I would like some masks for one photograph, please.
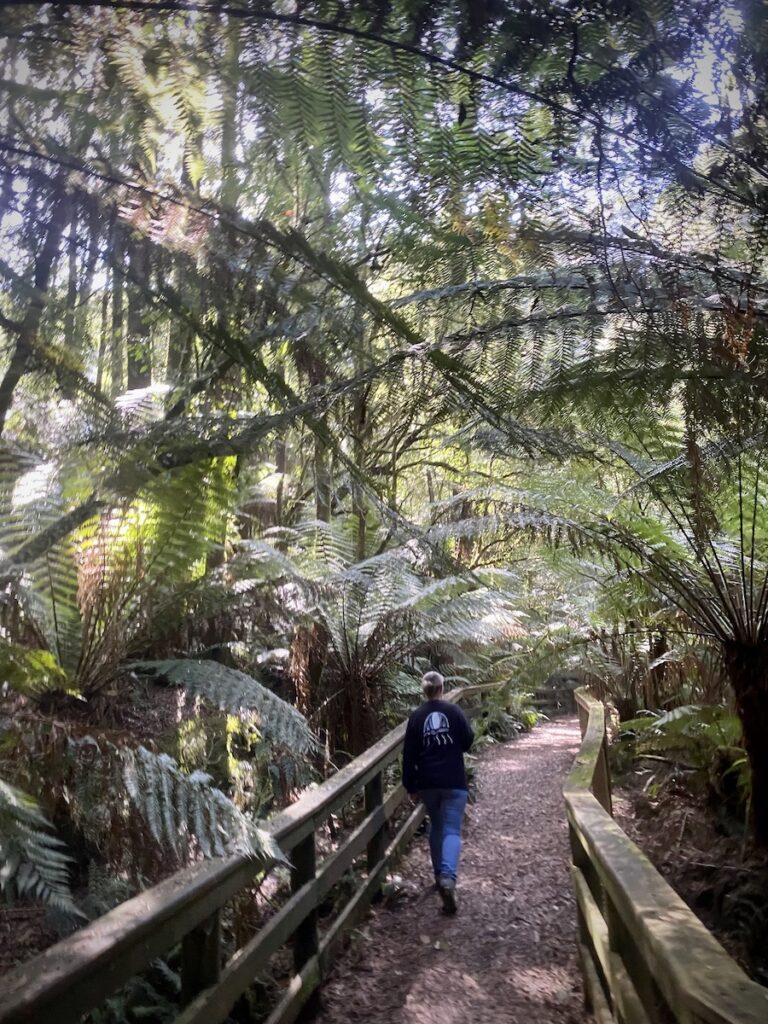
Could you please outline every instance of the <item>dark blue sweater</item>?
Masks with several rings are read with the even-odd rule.
[[[455,704],[440,699],[427,701],[411,714],[407,724],[403,752],[403,786],[410,793],[436,788],[467,789],[463,755],[470,747],[474,738],[473,730],[461,709]]]

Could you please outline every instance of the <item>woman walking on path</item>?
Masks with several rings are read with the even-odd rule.
[[[470,747],[474,738],[473,731],[463,712],[457,705],[443,700],[444,677],[436,672],[428,672],[421,678],[425,701],[409,718],[406,730],[403,753],[403,785],[413,799],[419,798],[423,801],[430,819],[430,850],[436,885],[442,897],[444,912],[451,914],[457,912],[456,879],[461,846],[461,824],[467,800],[467,786],[463,755]]]

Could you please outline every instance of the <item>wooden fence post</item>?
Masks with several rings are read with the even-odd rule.
[[[370,874],[379,863],[384,856],[386,848],[386,825],[383,821],[381,825],[377,830],[369,842],[367,848],[367,869]],[[382,772],[378,772],[365,786],[365,812],[367,816],[383,805],[384,788]]]
[[[291,878],[292,889],[294,893],[316,877],[316,859],[315,836],[313,831],[295,847],[292,854],[293,864]],[[317,954],[319,948],[317,922],[317,911],[313,908],[296,930],[294,938],[294,964],[298,974],[308,960]]]
[[[181,986],[181,1005],[186,1005],[200,992],[216,983],[219,979],[221,963],[220,948],[220,911],[216,912],[187,934],[182,941]]]
[[[674,1021],[678,1024],[693,1024],[695,1018],[683,1006],[671,1008],[665,1002],[646,960],[613,903],[608,899],[606,909],[606,919],[612,963],[612,976],[610,980],[613,999],[617,1004],[619,1020],[628,1024],[647,1024],[659,1022]],[[627,1016],[626,1011],[633,1011],[632,1017]]]
[[[595,797],[609,814],[613,816],[612,805],[611,782],[610,772],[607,735],[604,734],[595,768],[592,791]]]
[[[577,947],[580,961],[589,949],[590,939],[589,932],[582,908],[577,899],[575,903],[577,922],[577,930],[578,936]],[[571,862],[574,867],[581,869],[586,856],[583,846],[572,823],[569,822],[569,837],[571,853]],[[586,980],[587,964],[581,962],[582,987],[584,1008],[588,1014],[593,1010],[591,995]]]
[[[579,721],[580,731],[582,739],[584,738],[587,729],[589,714],[587,707],[581,701],[577,699],[577,706]]]

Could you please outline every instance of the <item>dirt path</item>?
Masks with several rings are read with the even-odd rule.
[[[459,913],[454,919],[441,914],[435,893],[425,837],[418,838],[401,865],[402,894],[379,905],[335,967],[323,990],[323,1006],[317,1024],[474,1024],[582,1024],[585,1020],[574,948],[575,918],[568,873],[567,834],[561,784],[578,746],[578,726],[575,718],[548,723],[520,740],[486,750],[478,766],[478,801],[468,809],[458,889]]]

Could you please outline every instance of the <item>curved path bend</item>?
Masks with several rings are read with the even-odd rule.
[[[478,801],[468,807],[458,889],[459,913],[453,918],[442,915],[432,882],[426,839],[418,836],[402,863],[395,894],[378,905],[337,962],[323,989],[318,1024],[509,1024],[583,1024],[588,1019],[582,1007],[581,984],[576,960],[574,899],[570,888],[567,828],[561,786],[580,743],[577,719],[560,719],[540,727],[518,740],[486,749],[477,761]]]

